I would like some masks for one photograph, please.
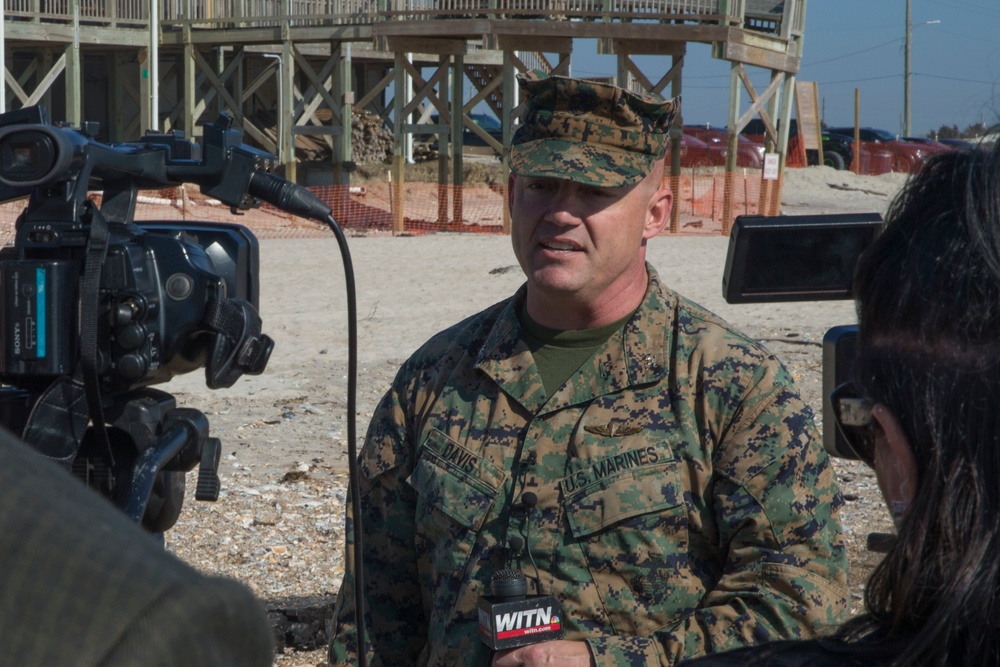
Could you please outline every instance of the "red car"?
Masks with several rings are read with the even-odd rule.
[[[683,131],[686,136],[691,136],[705,143],[716,153],[721,152],[721,161],[716,164],[725,164],[725,156],[728,138],[728,131],[724,128],[715,127],[707,125],[683,125]],[[737,166],[758,169],[762,167],[765,149],[764,145],[739,134],[737,148]]]
[[[725,166],[726,149],[725,145],[720,146],[708,144],[694,137],[684,134],[681,138],[681,167],[686,168],[700,168]],[[742,158],[738,155],[739,164],[743,164],[744,159],[751,165],[752,159],[741,150]],[[669,165],[669,149],[668,147],[667,159]]]
[[[681,135],[681,168],[703,168],[723,165],[725,161],[725,152],[714,149],[704,142],[688,135]],[[670,162],[670,151],[669,144],[666,158],[668,166]]]
[[[944,152],[952,149],[952,147],[941,142],[927,137],[902,137],[902,141],[921,144],[937,152]]]
[[[870,149],[885,148],[893,154],[893,171],[898,172],[910,173],[920,168],[925,160],[940,149],[921,143],[915,143],[897,140],[896,136],[886,131],[870,128],[859,128],[859,138],[863,144],[876,144],[876,146],[865,146]],[[854,137],[854,127],[840,127],[838,128],[828,128],[828,132]]]

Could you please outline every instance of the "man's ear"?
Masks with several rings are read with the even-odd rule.
[[[882,431],[876,436],[874,458],[874,469],[883,495],[895,519],[899,518],[897,510],[905,510],[910,504],[915,495],[918,479],[918,472],[912,447],[895,414],[885,404],[876,404],[871,411]]]
[[[654,194],[650,200],[646,223],[644,227],[643,239],[649,239],[658,235],[668,224],[672,207],[672,192],[668,180],[664,178],[661,182],[661,186]]]

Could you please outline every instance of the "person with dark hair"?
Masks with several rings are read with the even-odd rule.
[[[669,221],[672,199],[663,160],[680,101],[566,77],[525,75],[519,81],[526,106],[509,149],[512,244],[527,281],[514,295],[436,335],[404,363],[372,418],[360,458],[361,517],[348,516],[348,531],[363,535],[365,635],[356,624],[354,544],[348,536],[345,578],[335,608],[330,654],[333,665],[357,663],[360,649],[376,665],[673,665],[682,658],[778,638],[807,637],[846,618],[846,554],[839,523],[840,491],[807,409],[783,366],[773,355],[714,315],[670,290],[646,259],[646,247]],[[523,573],[529,592],[559,598],[564,638],[493,652],[480,639],[480,597],[490,595],[494,574]]]
[[[0,664],[21,667],[271,667],[274,659],[273,638],[264,607],[244,585],[226,578],[204,576],[163,550],[162,545],[102,496],[0,427],[0,657]]]
[[[865,612],[849,621],[830,637],[809,642],[788,642],[691,661],[691,667],[734,665],[854,665],[961,666],[1000,665],[1000,302],[1000,145],[990,150],[949,151],[932,157],[908,183],[890,206],[884,231],[861,256],[854,281],[860,330],[853,382],[838,388],[832,397],[841,428],[855,452],[873,468],[897,530],[895,541],[866,584]]]

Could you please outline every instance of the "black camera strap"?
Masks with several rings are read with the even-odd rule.
[[[107,432],[101,399],[97,366],[98,344],[98,312],[101,275],[107,252],[109,240],[109,229],[107,221],[91,200],[86,201],[86,213],[90,219],[90,229],[85,256],[83,277],[81,282],[80,301],[80,352],[78,373],[81,373],[92,425],[99,445],[107,450],[112,465],[114,460]]]

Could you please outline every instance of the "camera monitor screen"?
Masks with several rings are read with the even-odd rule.
[[[761,216],[741,216],[736,218],[732,229],[723,279],[723,295],[728,303],[745,303],[845,299],[852,298],[854,269],[859,256],[881,229],[884,222],[878,213],[860,214],[812,215],[771,217]]]

